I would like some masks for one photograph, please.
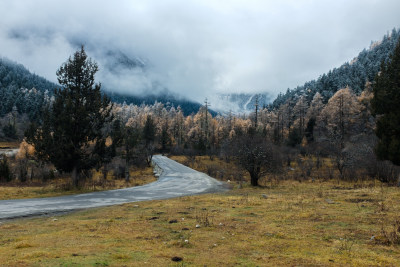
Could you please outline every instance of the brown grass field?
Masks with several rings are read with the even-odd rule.
[[[335,181],[314,182],[308,181],[299,182],[291,180],[282,181],[271,179],[264,187],[252,188],[245,184],[241,189],[236,182],[231,182],[235,188],[227,193],[200,195],[166,200],[141,202],[81,211],[54,217],[42,217],[1,222],[0,227],[0,266],[400,266],[400,189],[371,181],[354,183]],[[173,257],[183,258],[178,262],[172,261]]]

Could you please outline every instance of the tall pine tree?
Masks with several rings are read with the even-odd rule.
[[[55,99],[53,104],[44,111],[42,121],[42,125],[39,127],[31,126],[27,132],[27,138],[28,142],[34,145],[38,156],[43,160],[47,160],[54,164],[57,169],[64,172],[72,172],[73,184],[77,186],[81,176],[82,172],[99,165],[104,161],[107,148],[105,146],[105,137],[103,133],[104,124],[111,118],[111,109],[110,100],[100,93],[100,84],[96,84],[94,78],[98,68],[97,64],[87,57],[83,45],[81,49],[75,52],[72,58],[70,57],[67,62],[62,65],[57,72],[58,80],[62,88],[55,91]]]
[[[395,165],[400,165],[400,42],[399,40],[393,54],[387,63],[382,63],[381,72],[376,77],[373,87],[373,92],[374,96],[371,101],[373,112],[377,117],[376,133],[379,139],[376,149],[376,153],[378,158],[392,161]]]

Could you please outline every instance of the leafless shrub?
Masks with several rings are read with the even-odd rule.
[[[212,219],[209,215],[208,211],[206,210],[202,210],[197,212],[195,217],[198,224],[203,226],[206,227],[211,226],[213,224]]]
[[[26,182],[27,180],[28,174],[27,165],[28,167],[28,162],[26,158],[22,158],[17,160],[14,168],[14,172],[17,176],[18,180],[21,182]]]
[[[212,177],[216,178],[219,168],[213,164],[210,164],[206,166],[207,172],[208,175]]]
[[[298,157],[296,160],[299,171],[300,176],[299,178],[300,180],[305,179],[310,177],[315,164],[314,163],[312,159],[312,158],[307,157],[307,158]]]
[[[394,220],[394,221],[390,223],[388,227],[385,227],[385,222],[387,222],[387,220],[382,220],[381,223],[381,231],[380,235],[374,238],[375,243],[379,244],[390,245],[400,245],[400,217]]]
[[[186,162],[188,166],[193,166],[195,162],[196,156],[196,151],[192,149],[185,149],[184,154],[186,158]]]
[[[389,161],[382,161],[376,160],[372,162],[368,168],[368,172],[371,177],[375,177],[376,178],[380,181],[385,183],[394,184],[398,182],[398,178],[400,174],[400,167],[396,166]]]

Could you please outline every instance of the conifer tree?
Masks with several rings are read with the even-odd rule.
[[[378,158],[392,161],[395,165],[400,165],[400,84],[400,42],[399,40],[393,54],[390,59],[386,64],[382,63],[381,72],[376,77],[373,87],[373,92],[374,96],[371,101],[373,113],[377,118],[376,133],[379,139],[376,149],[376,153]]]
[[[43,114],[41,126],[37,127],[32,125],[26,134],[28,143],[34,144],[37,156],[43,160],[47,160],[54,164],[57,169],[64,172],[72,172],[73,184],[77,186],[81,176],[81,173],[98,165],[105,159],[104,155],[107,151],[103,130],[105,123],[111,119],[110,113],[111,109],[110,100],[101,93],[100,89],[101,85],[95,83],[95,75],[98,70],[97,64],[87,57],[83,45],[80,50],[76,51],[72,57],[60,67],[57,73],[58,80],[62,88],[56,90],[54,95],[55,99],[53,104],[45,109]]]

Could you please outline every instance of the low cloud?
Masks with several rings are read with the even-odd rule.
[[[291,1],[210,1],[158,1],[154,0],[144,1],[74,1],[27,0],[23,1],[1,1],[0,6],[0,55],[23,64],[32,71],[55,82],[57,69],[82,43],[86,46],[88,54],[98,62],[101,70],[97,78],[106,87],[114,91],[136,94],[151,93],[166,89],[183,96],[199,101],[218,92],[268,92],[273,95],[301,84],[351,59],[370,44],[370,40],[379,40],[387,31],[400,26],[400,2],[396,0],[319,1],[315,0]]]

